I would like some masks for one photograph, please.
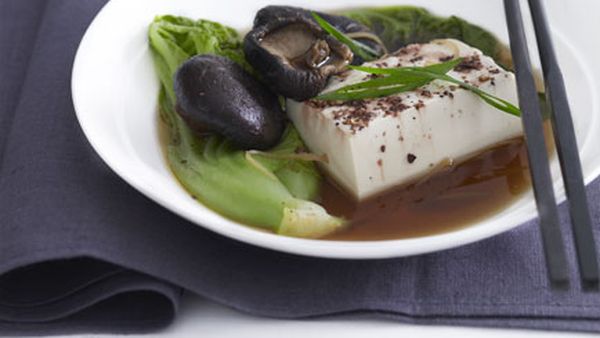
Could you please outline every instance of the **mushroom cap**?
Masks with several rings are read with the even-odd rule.
[[[175,75],[174,88],[177,100],[177,111],[191,129],[200,134],[215,133],[223,136],[229,140],[237,147],[243,149],[257,149],[261,150],[271,148],[280,140],[285,128],[285,117],[277,96],[243,69],[240,65],[227,58],[214,55],[199,55],[191,58],[182,64]]]
[[[284,15],[269,15],[267,19],[262,19],[261,10],[257,16],[253,30],[248,33],[244,40],[244,50],[247,61],[255,68],[272,90],[286,97],[301,101],[314,97],[325,88],[327,80],[330,76],[343,70],[349,64],[354,56],[348,47],[326,33],[314,21],[307,19],[301,12],[291,12]]]
[[[296,17],[301,16],[317,24],[310,11],[302,8],[290,6],[283,6],[271,5],[263,8],[257,12],[254,21],[254,27],[265,25],[268,22],[275,20],[281,20],[284,18]],[[366,26],[346,16],[329,14],[327,13],[315,12],[326,21],[345,34],[353,34],[362,33],[366,36],[370,35],[376,37],[375,33]],[[378,38],[374,39],[366,37],[355,37],[354,39],[366,45],[371,48],[380,55],[385,54],[386,49]],[[366,61],[359,56],[355,54],[351,64],[358,65]]]

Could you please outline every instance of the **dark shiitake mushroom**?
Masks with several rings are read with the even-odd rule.
[[[374,32],[364,25],[346,16],[335,15],[319,12],[316,13],[333,26],[351,38],[369,47],[379,55],[387,54],[387,50],[382,41]],[[311,14],[311,11],[300,8],[288,6],[267,6],[260,10],[257,14],[254,21],[254,27],[262,26],[271,21],[290,17],[301,16],[316,23]],[[355,65],[359,65],[366,61],[359,56],[355,54],[351,64]]]
[[[382,56],[387,53],[387,50],[381,39],[373,32],[370,29],[356,21],[344,16],[339,16],[322,13],[316,13],[332,25],[349,37],[369,47],[380,56]],[[354,65],[359,65],[367,61],[356,55],[354,55],[352,63]]]
[[[199,55],[191,58],[180,66],[175,76],[174,88],[177,100],[177,111],[191,129],[200,134],[215,133],[223,136],[228,139],[236,146],[242,149],[255,149],[262,150],[270,148],[279,141],[285,127],[284,115],[277,96],[248,73],[241,66],[226,58],[213,55]]]
[[[286,97],[301,101],[314,97],[325,87],[328,78],[332,75],[342,71],[353,60],[353,54],[348,47],[323,31],[317,23],[306,17],[305,13],[297,10],[292,11],[285,7],[268,7],[259,11],[256,18],[254,28],[246,36],[244,40],[244,49],[247,60],[259,73],[272,90]]]

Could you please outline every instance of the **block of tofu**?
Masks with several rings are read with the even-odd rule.
[[[395,186],[404,184],[430,173],[437,164],[451,160],[459,162],[495,145],[522,135],[522,128],[520,119],[490,106],[472,93],[444,81],[435,81],[417,90],[381,98],[346,102],[332,102],[311,100],[303,102],[287,101],[288,114],[310,150],[317,154],[326,154],[328,161],[324,167],[335,181],[358,199],[363,199]],[[485,91],[517,105],[517,93],[514,75],[498,66],[491,58],[484,55],[478,50],[456,40],[446,39],[424,44],[409,45],[382,59],[364,65],[374,67],[426,66],[461,57],[465,60],[448,74],[453,77],[476,86]],[[347,85],[366,81],[370,78],[369,74],[354,70],[350,70],[332,78],[323,92],[333,91]]]

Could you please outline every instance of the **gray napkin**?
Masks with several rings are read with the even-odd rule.
[[[70,98],[70,72],[75,51],[85,29],[104,2],[100,0],[66,0],[36,1],[2,0],[0,9],[0,334],[40,334],[74,332],[133,332],[157,329],[170,323],[176,314],[181,287],[247,313],[272,317],[295,318],[351,313],[364,313],[411,323],[533,328],[600,332],[600,295],[582,292],[578,286],[568,292],[553,292],[548,287],[537,224],[531,222],[503,235],[453,250],[410,258],[367,261],[348,261],[310,258],[278,253],[229,240],[183,220],[145,198],[113,174],[91,149],[77,124]],[[588,187],[597,231],[600,218],[600,179]],[[573,259],[573,248],[569,246],[569,254]],[[560,214],[566,218],[564,205]]]

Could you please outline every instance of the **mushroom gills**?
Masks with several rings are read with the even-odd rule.
[[[280,58],[283,63],[287,63],[296,68],[313,69],[318,69],[328,65],[336,67],[347,64],[347,60],[337,54],[333,54],[330,46],[326,40],[320,37],[305,25],[301,23],[297,23],[282,27],[265,36],[260,43],[262,47],[270,53]]]
[[[387,49],[382,41],[371,29],[355,20],[345,16],[319,12],[315,12],[321,17],[337,29],[348,36],[371,48],[381,56],[387,53]],[[301,8],[289,6],[267,6],[260,10],[255,17],[254,27],[264,25],[268,22],[279,21],[292,18],[297,18],[301,17],[316,24],[316,22],[312,16],[311,11]],[[366,61],[361,58],[357,55],[354,55],[351,64],[354,65],[359,65]]]
[[[287,98],[302,101],[315,96],[324,88],[329,77],[334,74],[343,71],[353,58],[351,50],[345,45],[327,34],[314,22],[301,15],[293,16],[278,17],[269,21],[255,20],[255,22],[265,23],[254,27],[246,36],[244,40],[244,50],[247,61],[254,67],[268,86],[275,92]]]

